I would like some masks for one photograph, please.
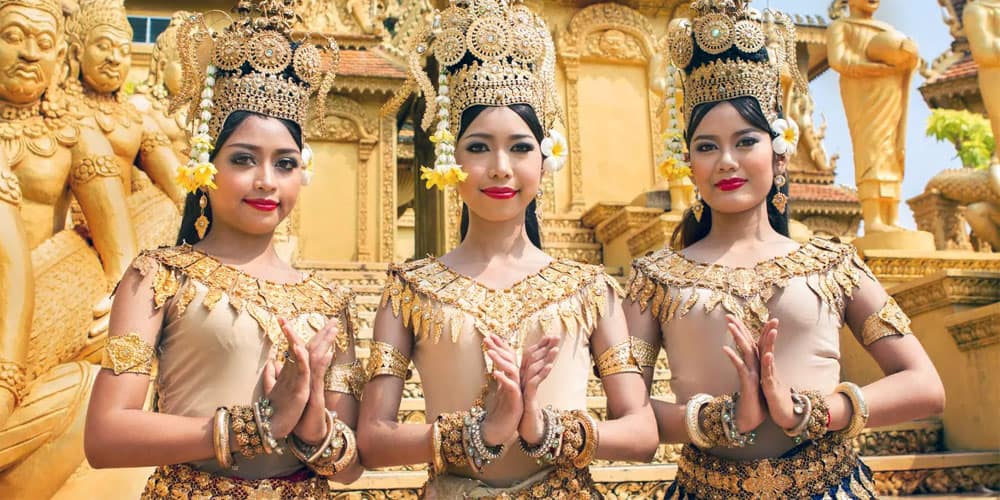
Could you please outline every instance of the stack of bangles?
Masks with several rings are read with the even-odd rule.
[[[475,407],[471,410],[440,415],[432,427],[432,459],[431,468],[435,476],[444,473],[449,466],[460,467],[468,466],[479,474],[489,464],[503,456],[504,444],[491,447],[482,442],[481,423],[486,416],[481,407]],[[541,443],[533,446],[521,440],[520,447],[525,454],[537,460],[540,465],[571,465],[577,468],[586,468],[594,459],[599,442],[597,421],[584,410],[556,411],[548,406],[543,412],[544,429]]]
[[[274,412],[267,398],[261,398],[253,404],[218,408],[214,414],[213,425],[213,443],[217,462],[224,468],[228,469],[234,466],[233,454],[230,443],[230,433],[239,447],[239,453],[248,460],[261,454],[284,453],[271,431],[270,418]],[[293,436],[287,441],[292,454],[320,476],[331,476],[347,467],[356,458],[357,448],[353,432],[349,427],[336,418],[336,413],[327,411],[327,433],[320,446],[311,446],[301,442],[297,437]]]
[[[735,409],[740,393],[715,397],[705,394],[697,394],[688,401],[685,411],[685,425],[691,443],[702,449],[717,447],[739,448],[753,445],[756,437],[755,431],[740,433],[736,426]],[[799,391],[791,390],[794,414],[801,417],[801,421],[791,429],[783,429],[786,435],[794,439],[795,444],[821,438],[828,433],[831,420],[830,412],[824,396],[818,391]],[[839,439],[849,439],[860,435],[866,426],[869,414],[861,389],[855,383],[843,382],[836,387],[835,392],[844,394],[850,401],[853,410],[851,420],[846,428],[833,434]]]

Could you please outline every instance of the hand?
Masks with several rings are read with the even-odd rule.
[[[758,346],[750,333],[740,320],[731,314],[726,314],[728,332],[732,337],[739,352],[728,346],[722,348],[736,369],[740,383],[740,397],[736,405],[736,429],[741,433],[745,433],[757,428],[766,418],[766,404],[761,393],[760,382],[760,364],[758,354]],[[765,331],[777,327],[777,319],[772,319],[765,326]]]
[[[551,336],[545,337],[535,344],[531,346],[523,353],[520,369],[521,390],[523,406],[523,412],[518,428],[518,433],[528,444],[537,445],[544,438],[544,421],[542,415],[542,407],[536,400],[537,390],[541,382],[545,380],[552,369],[559,350],[559,337]]]
[[[293,432],[302,441],[311,445],[317,445],[321,443],[329,430],[327,429],[325,387],[325,376],[334,356],[332,346],[336,339],[339,332],[339,319],[334,318],[327,321],[325,325],[309,342],[306,347],[309,357],[310,383],[309,397],[302,416]]]
[[[512,348],[500,338],[492,334],[484,337],[484,343],[487,347],[487,353],[494,365],[493,375],[498,385],[495,408],[488,412],[482,426],[483,438],[486,445],[494,446],[507,442],[516,432],[523,413],[523,407],[519,373],[516,363],[516,356]]]
[[[771,418],[778,426],[784,429],[792,429],[801,422],[802,417],[795,415],[793,401],[791,397],[791,389],[780,380],[775,360],[774,348],[778,332],[776,323],[773,327],[765,329],[765,333],[761,338],[761,388],[765,397]]]
[[[278,320],[289,345],[289,357],[281,367],[274,361],[266,363],[264,371],[264,396],[269,399],[274,410],[271,420],[272,435],[276,438],[284,438],[291,432],[300,419],[309,396],[310,388],[310,378],[309,355],[305,345],[284,320]]]

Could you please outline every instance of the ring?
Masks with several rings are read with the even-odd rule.
[[[285,361],[289,363],[293,363],[294,364],[296,362],[293,355],[292,354],[289,350],[285,350],[283,354]]]

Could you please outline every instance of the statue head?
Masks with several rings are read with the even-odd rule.
[[[118,91],[126,81],[131,62],[131,46],[133,33],[125,12],[124,6],[121,0],[81,0],[78,12],[70,17],[66,29],[69,39],[69,61],[72,75],[77,76],[88,88],[101,93],[110,93]]]
[[[856,12],[868,15],[872,15],[880,7],[880,0],[848,0],[849,7],[852,13]]]
[[[181,88],[182,75],[181,58],[178,51],[177,36],[178,29],[182,22],[191,15],[186,11],[177,11],[172,17],[169,25],[157,38],[151,56],[149,75],[147,85],[164,85],[170,95],[175,95]]]
[[[29,104],[39,100],[51,84],[54,75],[66,52],[65,41],[63,35],[63,12],[59,0],[0,0],[0,99],[15,104]]]

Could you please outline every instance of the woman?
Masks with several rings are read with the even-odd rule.
[[[213,64],[201,70],[206,88],[191,85],[199,107],[192,146],[192,161],[178,176],[189,193],[177,246],[144,252],[119,283],[112,312],[109,341],[90,403],[85,440],[87,458],[95,468],[158,465],[142,498],[183,496],[239,498],[267,493],[270,498],[323,498],[330,495],[326,479],[347,483],[361,475],[353,436],[360,380],[353,347],[357,326],[352,293],[298,272],[276,255],[273,238],[276,227],[292,211],[302,185],[308,182],[310,154],[301,137],[310,89],[317,83],[316,74],[303,74],[303,69],[322,68],[317,47],[290,42],[290,18],[276,24],[265,3],[237,10],[243,17],[209,43]],[[268,45],[278,62],[248,51],[246,60],[231,50],[234,44]],[[180,29],[191,41],[208,32],[199,16]],[[157,364],[153,414],[143,410],[154,360]],[[189,70],[206,67],[195,61],[186,67],[185,82],[195,78]],[[283,50],[295,64],[279,59]]]
[[[675,250],[665,249],[635,261],[625,312],[648,386],[661,344],[666,350],[677,404],[654,401],[661,443],[686,443],[668,498],[869,498],[876,496],[870,470],[859,461],[849,442],[868,425],[881,426],[942,412],[944,397],[941,381],[916,337],[910,334],[909,321],[849,245],[816,238],[802,246],[788,238],[786,166],[798,137],[794,124],[779,118],[779,77],[784,68],[795,68],[794,29],[788,17],[775,12],[778,55],[769,54],[758,17],[744,8],[745,2],[699,2],[693,4],[694,19],[671,28],[670,49],[674,63],[687,74],[684,82],[686,135],[693,180],[700,196],[674,235]],[[839,330],[844,320],[888,376],[863,388],[840,380]]]
[[[601,268],[553,258],[541,251],[534,205],[544,171],[558,169],[564,160],[565,144],[551,127],[556,118],[552,42],[542,19],[519,3],[474,1],[439,12],[440,31],[430,40],[418,41],[418,55],[431,47],[442,70],[437,94],[421,71],[418,56],[410,60],[428,103],[424,128],[436,117],[440,118],[431,140],[437,144],[436,168],[423,170],[429,186],[454,184],[466,206],[462,244],[439,259],[432,257],[393,267],[374,326],[374,343],[358,432],[362,461],[368,468],[430,462],[431,479],[424,488],[424,498],[478,498],[599,497],[587,469],[593,459],[649,460],[656,449],[655,424],[629,344],[616,283]],[[426,403],[427,424],[399,424],[397,413],[411,357],[419,373]],[[587,413],[585,388],[595,357],[614,420],[598,422]],[[505,38],[510,46],[491,43]]]

